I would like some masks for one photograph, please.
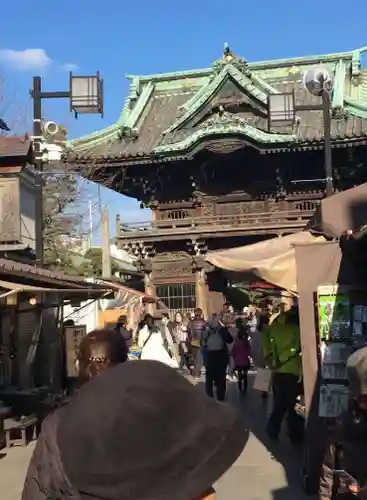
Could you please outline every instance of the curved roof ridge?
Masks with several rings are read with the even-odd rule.
[[[308,64],[334,61],[338,61],[341,59],[351,59],[354,51],[350,50],[345,52],[325,54],[321,55],[306,56],[268,60],[256,62],[248,62],[248,66],[250,70],[262,69],[266,69],[274,67],[283,67],[292,66],[296,64]],[[207,68],[161,73],[146,75],[135,75],[127,74],[126,78],[131,80],[135,78],[139,78],[141,82],[145,82],[149,80],[153,80],[158,81],[193,77],[208,76],[213,73],[212,67]],[[367,46],[355,50],[362,52],[367,50]]]

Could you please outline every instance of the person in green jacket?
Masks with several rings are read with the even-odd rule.
[[[273,371],[273,408],[267,426],[267,433],[270,439],[274,440],[278,440],[280,430],[283,419],[286,415],[289,438],[294,445],[302,440],[303,428],[301,424],[299,416],[295,413],[295,405],[300,392],[301,370],[302,366],[301,359],[301,351],[298,307],[294,306],[289,311],[281,313],[271,325],[264,332],[262,336],[262,344],[266,366]]]

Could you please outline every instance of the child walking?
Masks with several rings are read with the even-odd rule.
[[[237,318],[236,322],[236,326],[238,330],[237,336],[233,347],[232,354],[234,362],[235,370],[237,374],[238,380],[238,388],[241,395],[245,395],[247,392],[247,388],[248,384],[247,377],[250,366],[251,349],[248,337],[248,330],[247,326],[242,318]]]

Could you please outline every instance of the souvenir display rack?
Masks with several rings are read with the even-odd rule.
[[[329,419],[335,419],[341,412],[347,408],[349,395],[346,368],[347,359],[354,351],[367,345],[367,313],[366,296],[346,287],[337,285],[319,286],[317,290],[317,309],[320,377],[318,415],[322,418]]]

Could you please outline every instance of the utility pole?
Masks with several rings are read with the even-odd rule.
[[[326,197],[332,196],[334,192],[333,178],[332,161],[331,136],[331,115],[330,117],[331,107],[330,102],[331,90],[325,88],[322,93],[323,113],[324,135],[324,152],[325,166],[326,188]]]
[[[34,163],[37,171],[36,190],[36,198],[35,202],[36,206],[36,257],[38,266],[42,267],[43,265],[44,252],[43,231],[44,220],[43,217],[43,170],[42,147],[43,138],[42,133],[42,85],[40,77],[33,77],[33,89],[31,92],[33,99],[33,136],[34,158]]]
[[[102,271],[102,277],[106,279],[111,277],[111,265],[110,244],[110,236],[109,219],[109,215],[107,209],[103,207],[102,212]]]
[[[98,72],[93,76],[74,76],[70,71],[69,84],[69,89],[65,91],[44,92],[42,88],[42,82],[41,77],[37,76],[33,77],[33,87],[30,92],[33,102],[33,136],[34,164],[38,174],[36,182],[36,212],[35,216],[36,220],[36,254],[37,264],[42,267],[44,258],[43,224],[43,185],[44,181],[43,176],[44,171],[43,166],[43,153],[42,116],[42,99],[68,99],[70,104],[70,110],[74,112],[76,117],[79,114],[92,114],[99,113],[103,118],[103,81],[100,77]],[[1,120],[0,124],[0,128],[7,130],[7,124]]]
[[[92,203],[93,202],[89,201],[89,233],[88,244],[88,248],[91,249],[93,245],[92,246],[93,238],[93,216],[92,207]]]

